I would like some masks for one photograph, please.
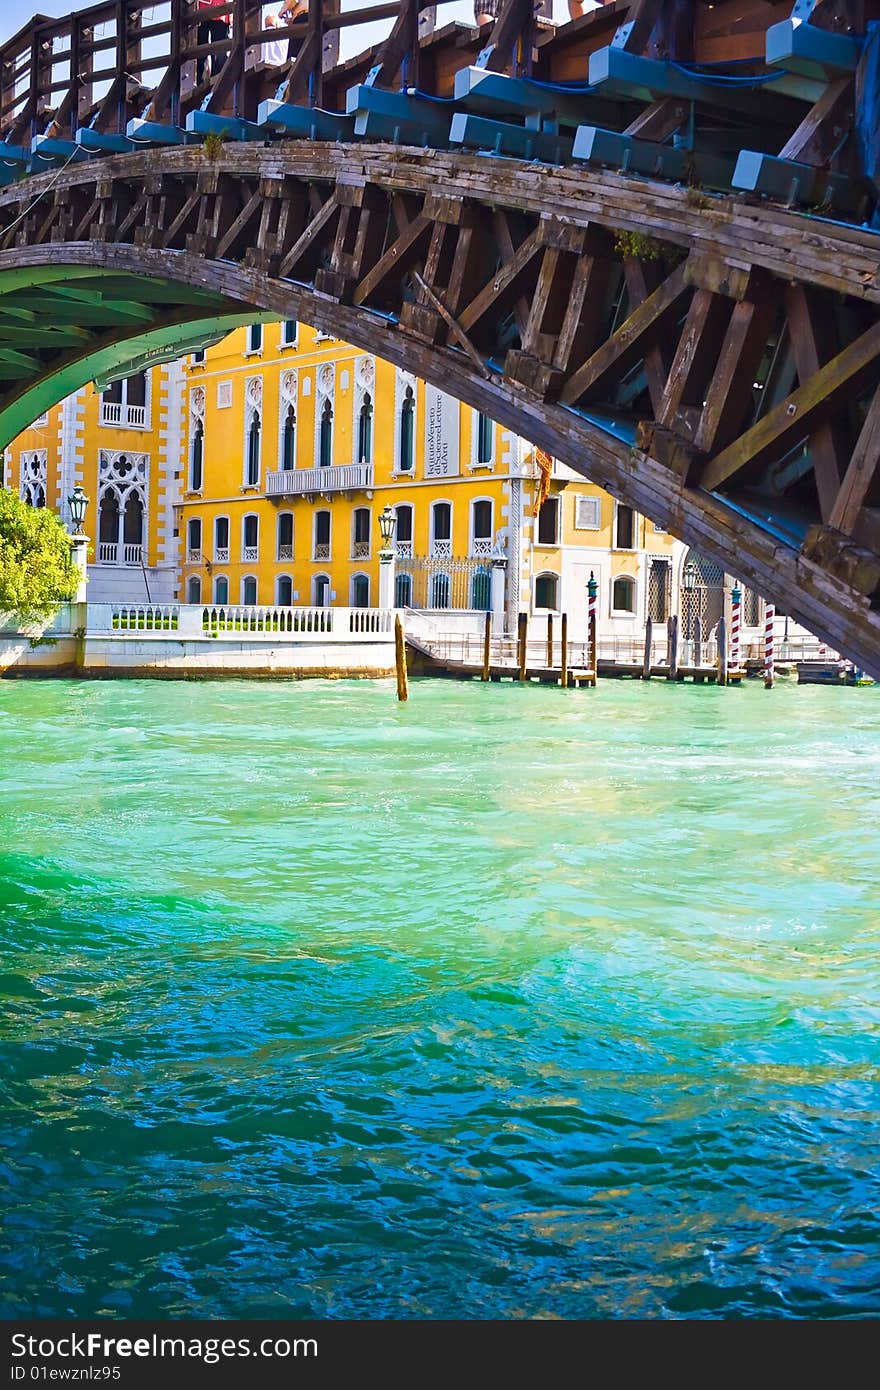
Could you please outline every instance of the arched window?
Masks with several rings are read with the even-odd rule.
[[[187,603],[192,604],[199,604],[201,601],[201,577],[194,575],[188,579],[186,588],[187,598]]]
[[[411,386],[407,386],[401,408],[399,426],[399,471],[412,471],[414,464],[415,412],[415,397]]]
[[[612,609],[618,612],[635,613],[635,582],[633,578],[626,576],[620,576],[614,580],[612,588]]]
[[[296,456],[296,417],[294,407],[292,403],[288,405],[285,415],[282,432],[282,451],[281,466],[283,471],[290,471],[295,468]]]
[[[319,467],[329,467],[332,463],[333,443],[332,439],[333,421],[333,408],[329,397],[324,403],[321,414],[319,437]]]
[[[202,536],[202,521],[197,518],[190,518],[187,523],[187,560],[191,563],[201,561]]]
[[[314,530],[314,547],[313,560],[330,559],[331,532],[331,515],[329,511],[323,510],[315,513]]]
[[[213,557],[215,562],[224,563],[229,563],[229,517],[221,516],[214,519],[214,553]]]
[[[229,601],[229,589],[228,578],[224,576],[217,576],[214,580],[214,593],[213,598],[215,603],[219,605],[227,605]]]
[[[369,577],[364,574],[357,574],[352,577],[351,586],[351,607],[368,607],[370,599],[369,591],[370,587]]]
[[[312,583],[313,597],[313,604],[316,606],[330,606],[330,582],[329,577],[325,574],[319,574],[314,576]]]
[[[203,478],[204,432],[203,420],[199,419],[196,423],[192,436],[190,450],[190,474],[189,485],[191,491],[201,491]]]
[[[371,461],[372,453],[372,425],[373,407],[370,394],[365,392],[363,398],[358,419],[358,460],[362,463],[367,463]]]
[[[293,598],[292,580],[290,576],[282,575],[277,578],[276,583],[276,604],[282,606],[292,606]]]
[[[395,579],[395,607],[412,607],[412,576],[408,573],[402,572],[398,572]]]
[[[142,557],[144,518],[144,510],[142,500],[136,492],[130,492],[126,500],[123,523],[124,562],[130,564],[140,564]]]
[[[450,607],[450,583],[449,576],[443,572],[432,576],[430,591],[430,607],[436,609],[444,609]]]
[[[371,514],[369,508],[361,507],[354,509],[352,521],[352,558],[357,559],[370,558],[370,532]]]
[[[485,499],[480,499],[472,502],[471,523],[472,527],[471,548],[471,554],[475,556],[490,555],[492,548],[492,529],[493,525],[492,508],[492,501]]]
[[[492,462],[493,454],[493,438],[494,432],[493,421],[478,411],[477,421],[476,462],[482,464],[488,464]]]
[[[252,576],[245,576],[242,581],[242,603],[247,606],[252,606],[257,604],[257,600],[258,586],[256,577]]]
[[[277,522],[277,557],[278,561],[294,560],[293,513],[280,513]]]
[[[471,589],[471,607],[476,610],[483,611],[488,611],[491,605],[491,576],[488,570],[482,567],[473,574]]]
[[[261,422],[259,412],[254,410],[251,415],[247,437],[246,486],[257,486],[259,481]]]
[[[447,558],[452,556],[451,523],[452,506],[447,502],[438,502],[433,504],[431,511],[431,555],[435,557]]]
[[[413,556],[413,533],[414,511],[412,504],[398,503],[395,509],[396,516],[395,543],[398,557],[404,558]]]
[[[242,527],[242,561],[254,561],[259,559],[259,520],[256,514],[248,514],[243,518]]]
[[[100,498],[98,525],[99,543],[99,560],[106,563],[116,563],[118,558],[120,516],[119,499],[115,489],[105,489]]]
[[[537,576],[535,583],[535,593],[534,604],[535,608],[554,610],[558,609],[558,595],[559,579],[557,575],[548,573]]]

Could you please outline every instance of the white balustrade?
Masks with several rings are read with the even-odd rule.
[[[89,635],[114,635],[122,639],[146,634],[156,639],[241,642],[252,638],[267,642],[334,640],[344,642],[374,640],[378,637],[390,640],[393,634],[394,612],[389,609],[314,607],[210,604],[89,603],[87,625]]]
[[[100,410],[100,424],[128,428],[147,429],[149,424],[146,406],[102,400]]]
[[[215,548],[214,555],[214,562],[222,564],[227,564],[229,561],[229,548]]]
[[[121,403],[102,400],[100,411],[100,421],[102,425],[120,425],[122,417],[122,407]]]
[[[352,547],[351,559],[368,559],[370,556],[370,541],[354,541]]]
[[[316,543],[314,547],[314,560],[330,560],[330,543]]]
[[[431,541],[430,552],[430,557],[443,559],[452,557],[452,543],[451,539],[435,539]]]
[[[143,549],[141,544],[130,544],[126,543],[123,547],[123,563],[126,565],[140,565],[142,562],[142,553]]]
[[[101,541],[98,546],[98,563],[117,564],[119,547],[117,543],[110,543]]]
[[[470,553],[473,558],[490,557],[493,555],[494,545],[492,538],[477,538],[472,541]]]
[[[200,548],[192,549],[193,548],[187,550],[187,564],[201,564],[202,560],[202,552]]]
[[[301,469],[268,471],[266,477],[266,492],[268,496],[297,496],[310,494],[371,489],[374,485],[374,472],[372,464],[350,464]]]
[[[244,546],[242,552],[242,558],[244,562],[256,562],[259,558],[259,550],[258,546]]]
[[[410,539],[409,541],[397,541],[395,544],[396,555],[398,559],[406,559],[413,558],[413,543]]]
[[[279,562],[284,561],[292,561],[294,558],[294,549],[293,545],[279,545],[278,550],[278,558]]]

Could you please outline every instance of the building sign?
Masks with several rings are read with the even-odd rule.
[[[425,478],[451,477],[459,475],[459,402],[454,398],[427,383],[425,391]]]

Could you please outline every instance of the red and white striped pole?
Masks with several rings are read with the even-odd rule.
[[[731,639],[730,662],[731,670],[736,671],[740,669],[741,651],[741,614],[742,590],[738,583],[734,583],[731,593]]]
[[[764,646],[764,684],[767,689],[772,688],[774,681],[774,634],[775,606],[767,602],[765,606]]]
[[[595,578],[593,570],[591,571],[588,583],[588,634],[590,669],[595,673],[597,669],[597,605],[598,583]]]

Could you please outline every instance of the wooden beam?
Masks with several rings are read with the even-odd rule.
[[[779,290],[775,283],[761,274],[755,274],[750,296],[735,304],[706,394],[705,402],[694,437],[695,448],[706,455],[731,443],[742,427],[753,391],[753,384],[762,360],[778,309]]]
[[[520,245],[498,270],[491,280],[459,315],[459,322],[462,328],[466,332],[482,319],[489,310],[497,307],[497,300],[516,284],[515,282],[542,248],[537,227]]]
[[[785,292],[785,309],[796,370],[800,384],[806,384],[835,353],[833,305],[802,285],[790,285]],[[827,521],[836,500],[844,470],[848,442],[846,426],[842,421],[827,420],[819,423],[810,436],[810,449],[822,520]]]
[[[828,527],[851,536],[880,464],[880,387],[873,397],[828,521]]]
[[[867,386],[875,384],[880,374],[880,319],[799,388],[708,463],[699,482],[707,490],[718,488],[736,474],[765,460],[772,454],[781,454],[807,436],[816,422],[827,418],[842,401],[856,397]]]
[[[639,306],[616,331],[572,376],[562,390],[560,398],[564,404],[574,404],[588,394],[597,395],[613,372],[620,373],[645,356],[655,344],[657,337],[679,311],[682,298],[690,292],[682,263]],[[660,390],[661,396],[666,377],[664,372]]]
[[[704,289],[697,289],[692,300],[665,386],[657,417],[659,423],[691,439],[695,430],[686,412],[680,413],[682,407],[697,407],[702,400],[704,389],[717,354],[730,312],[730,303],[721,296]]]
[[[810,164],[823,164],[835,148],[840,145],[853,124],[853,97],[854,79],[848,75],[828,84],[820,99],[813,105],[780,151],[778,158]]]

